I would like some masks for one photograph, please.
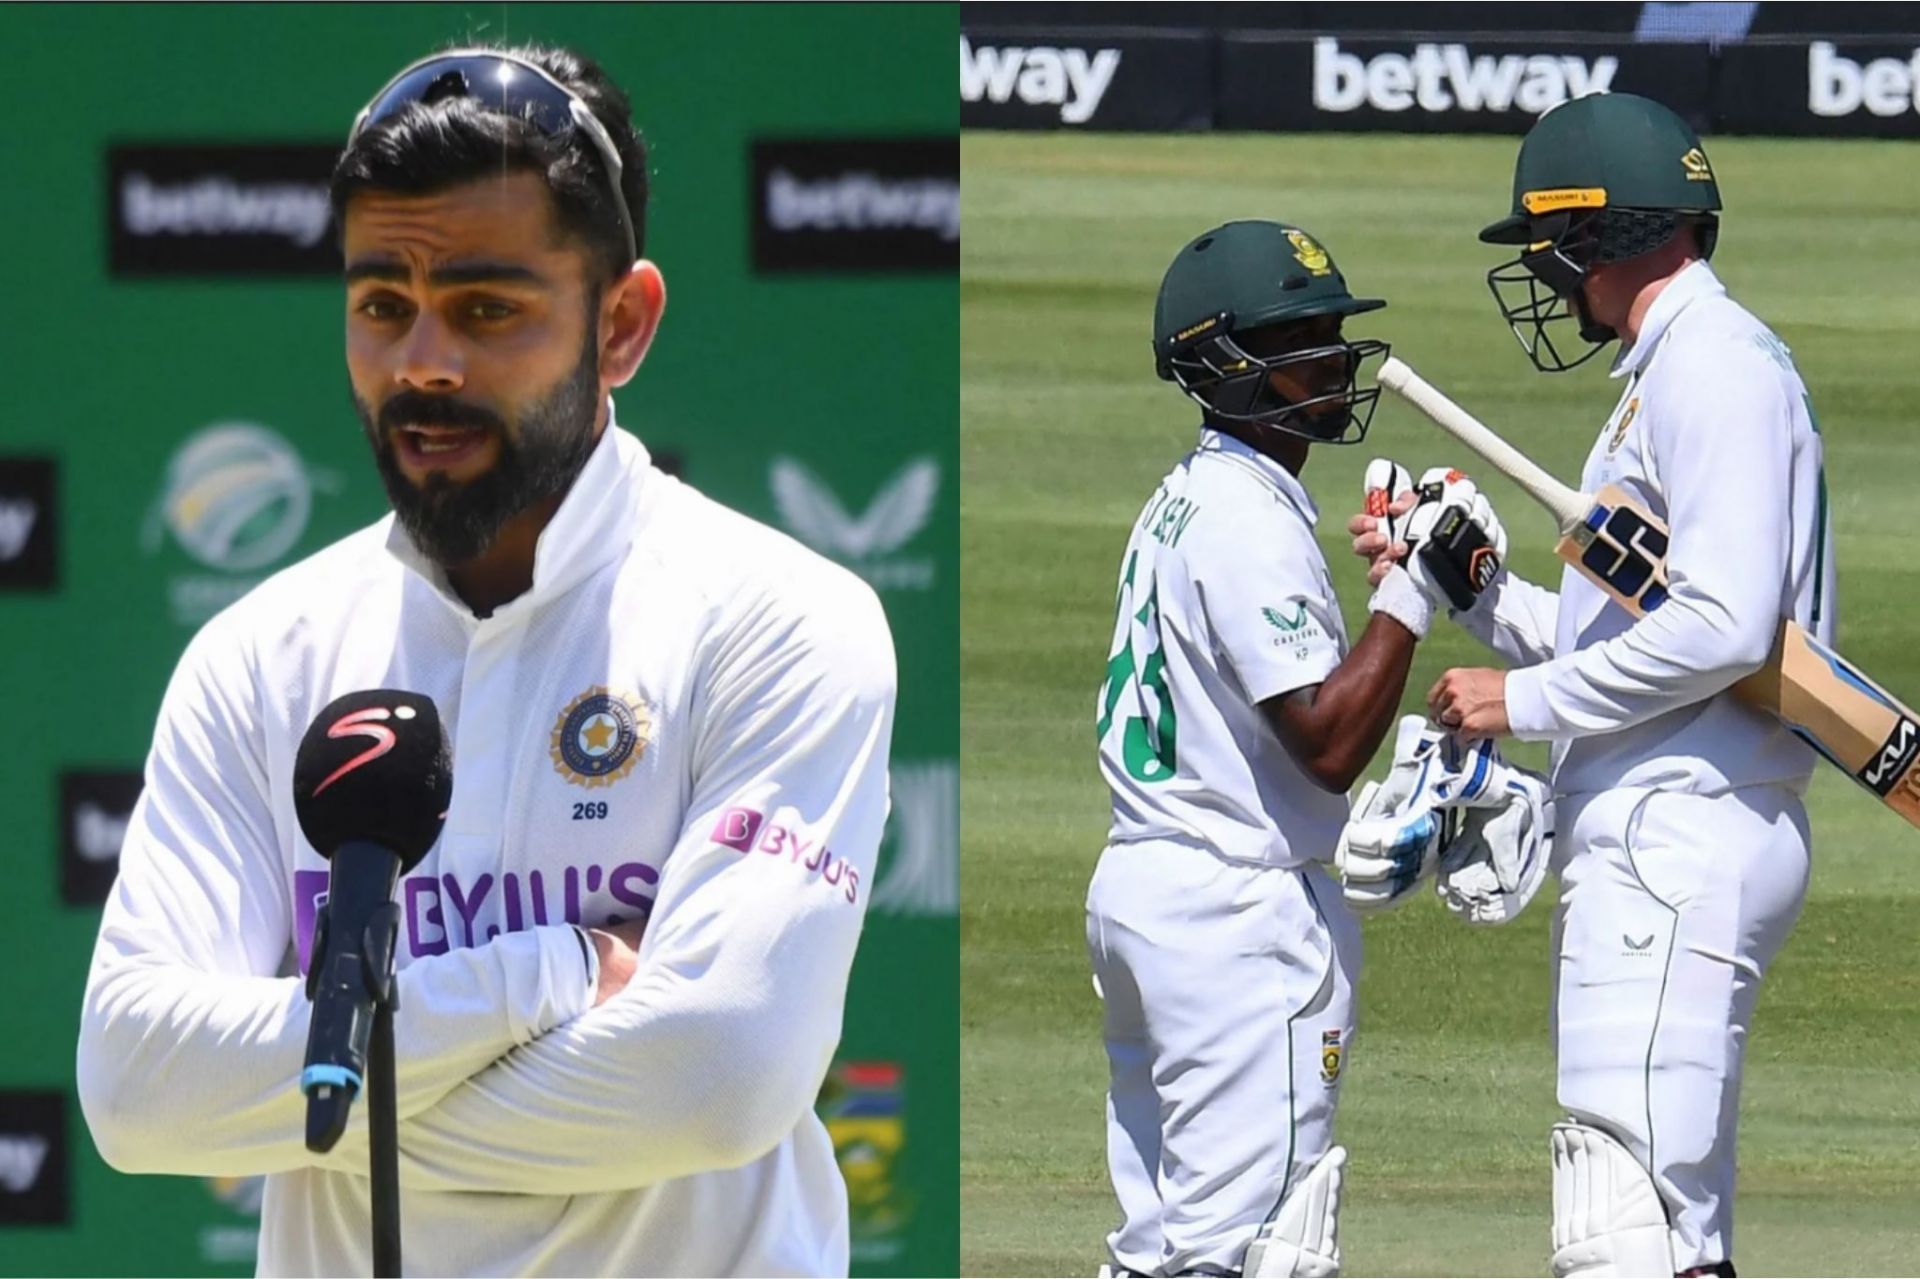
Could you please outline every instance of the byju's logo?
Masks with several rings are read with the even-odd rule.
[[[51,590],[57,583],[56,463],[53,458],[31,457],[0,457],[0,590]]]
[[[308,467],[284,439],[267,428],[247,423],[223,423],[207,427],[186,440],[171,458],[161,490],[149,511],[142,532],[142,546],[149,554],[158,553],[170,538],[202,566],[235,576],[174,578],[169,585],[173,616],[181,624],[198,625],[258,583],[255,572],[276,564],[292,550],[306,531],[315,491],[338,491],[338,477]]]
[[[111,270],[117,276],[334,275],[341,267],[331,228],[328,181],[338,151],[337,144],[267,143],[237,145],[130,144],[112,147],[107,155]]]
[[[65,1225],[69,1220],[69,1165],[66,1135],[66,1097],[59,1092],[48,1090],[0,1090],[0,1224]]]
[[[62,849],[61,883],[63,901],[70,905],[96,905],[105,902],[117,874],[118,860],[128,829],[130,818],[143,786],[143,776],[138,770],[113,771],[65,771],[59,778]]]
[[[960,224],[958,145],[956,137],[919,137],[817,140],[761,140],[753,143],[753,251],[755,268],[762,272],[957,271]]]
[[[958,908],[958,770],[955,762],[943,762],[896,766],[891,773],[892,808],[882,845],[872,908],[881,913],[905,915],[954,915]]]
[[[795,459],[777,456],[770,467],[770,486],[781,520],[799,537],[813,547],[856,568],[876,589],[929,589],[935,574],[931,557],[902,558],[895,555],[927,525],[939,489],[941,468],[933,457],[916,458],[885,482],[867,507],[857,517],[849,513],[831,487]]]

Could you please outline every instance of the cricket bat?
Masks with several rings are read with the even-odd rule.
[[[1781,620],[1767,664],[1732,687],[1735,694],[1750,705],[1776,716],[1795,734],[1914,825],[1920,826],[1920,725],[1915,713],[1789,618]],[[1378,380],[1514,482],[1551,513],[1560,531],[1557,553],[1637,618],[1658,607],[1668,598],[1664,559],[1669,544],[1664,524],[1615,485],[1585,495],[1559,482],[1394,356],[1379,371]]]

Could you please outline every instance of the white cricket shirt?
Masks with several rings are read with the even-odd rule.
[[[1509,576],[1462,621],[1520,668],[1506,677],[1507,709],[1515,737],[1552,740],[1556,790],[1573,795],[1631,785],[1705,794],[1740,786],[1778,783],[1803,791],[1817,756],[1774,718],[1736,701],[1729,686],[1766,660],[1780,618],[1793,617],[1824,643],[1833,640],[1834,570],[1820,439],[1807,392],[1783,343],[1729,295],[1704,261],[1689,266],[1656,297],[1637,340],[1617,357],[1611,375],[1627,380],[1618,404],[1597,436],[1582,473],[1582,492],[1617,483],[1669,526],[1669,600],[1637,622],[1573,567],[1564,569],[1558,595]]]
[[[295,748],[312,720],[336,695],[393,686],[432,696],[453,741],[453,798],[441,839],[401,884],[397,1087],[405,1266],[421,1274],[828,1275],[848,1269],[847,1192],[813,1103],[840,1034],[844,996],[885,819],[895,661],[876,597],[856,576],[654,469],[640,441],[611,424],[538,544],[531,591],[477,619],[389,518],[279,573],[207,625],[190,644],[168,689],[89,976],[78,1056],[79,1098],[102,1155],[121,1170],[198,1175],[266,1174],[259,1273],[364,1275],[371,1265],[365,1097],[344,1140],[326,1157],[305,1150],[300,1074],[311,1007],[285,956],[305,965],[326,864],[303,841],[291,799]],[[595,925],[650,915],[632,985],[597,1009],[575,922]]]
[[[1344,797],[1319,788],[1296,764],[1260,714],[1259,702],[1325,680],[1346,653],[1346,636],[1326,564],[1313,531],[1318,512],[1297,476],[1232,436],[1203,428],[1198,447],[1166,476],[1133,527],[1122,564],[1107,676],[1097,700],[1100,767],[1113,795],[1112,843],[1165,839],[1202,845],[1229,859],[1286,866],[1330,859],[1349,810]]]

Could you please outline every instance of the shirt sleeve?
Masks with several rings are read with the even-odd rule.
[[[1669,513],[1668,598],[1663,605],[1606,641],[1508,674],[1505,693],[1512,731],[1522,739],[1563,739],[1617,731],[1721,692],[1766,662],[1778,624],[1791,555],[1790,492],[1793,405],[1777,369],[1757,350],[1735,349],[1716,352],[1716,367],[1669,380],[1658,428],[1648,444]]]
[[[1449,613],[1464,629],[1513,666],[1529,666],[1551,660],[1555,654],[1559,594],[1523,579],[1510,571],[1501,574],[1468,610]]]
[[[316,1165],[365,1172],[367,1106],[357,1103],[347,1135],[324,1157],[304,1147],[305,1099],[298,1089],[312,1008],[300,977],[278,977],[292,932],[290,894],[274,827],[252,665],[222,619],[205,628],[188,649],[165,694],[140,800],[132,816],[87,979],[76,1062],[78,1099],[105,1161],[122,1171],[198,1175],[253,1175]],[[424,1108],[500,1055],[586,1009],[592,999],[573,928],[556,926],[500,938],[487,946],[416,960],[397,974],[402,1015],[396,1018],[396,1105],[402,1114]]]
[[[1307,525],[1298,515],[1273,500],[1259,527],[1210,527],[1185,548],[1185,564],[1217,653],[1231,668],[1253,704],[1325,681],[1341,661],[1339,609],[1317,567],[1322,557]]]
[[[641,946],[635,976],[622,994],[465,1081],[434,1108],[400,1125],[401,1182],[410,1189],[563,1195],[618,1190],[751,1162],[784,1140],[811,1109],[839,1039],[846,990],[888,809],[887,770],[895,692],[893,648],[877,598],[849,574],[842,592],[810,592],[807,615],[782,624],[751,618],[711,660],[692,796]]]

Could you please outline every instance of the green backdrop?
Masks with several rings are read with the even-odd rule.
[[[654,185],[647,250],[668,278],[672,304],[647,364],[619,398],[622,421],[656,449],[680,455],[688,481],[754,516],[782,525],[770,475],[781,458],[855,520],[893,502],[879,546],[841,554],[881,588],[900,654],[894,814],[856,971],[840,1060],[822,1102],[855,1192],[855,1273],[952,1274],[957,1266],[957,282],[951,273],[755,276],[750,265],[749,150],[752,139],[952,133],[954,7],[490,5],[5,7],[0,42],[17,55],[0,90],[12,126],[4,132],[6,282],[0,455],[51,455],[59,461],[60,584],[54,593],[0,593],[0,693],[17,751],[0,776],[10,893],[0,1088],[65,1092],[73,1196],[68,1226],[0,1226],[0,1271],[11,1273],[252,1273],[254,1185],[115,1174],[95,1155],[71,1089],[78,1009],[99,910],[61,902],[56,781],[62,769],[137,769],[168,674],[206,604],[382,515],[386,505],[346,395],[340,286],[332,279],[127,280],[109,276],[106,148],[110,142],[340,141],[356,109],[400,65],[454,37],[534,38],[570,44],[598,59],[627,90],[651,147]],[[193,552],[156,512],[176,452],[210,426],[234,421],[266,427],[296,454],[312,506],[292,545],[256,570]]]

